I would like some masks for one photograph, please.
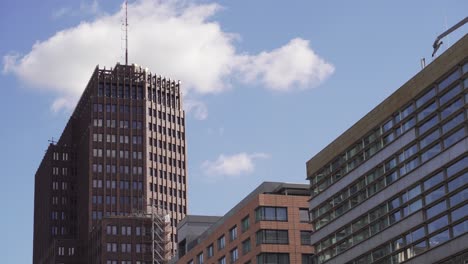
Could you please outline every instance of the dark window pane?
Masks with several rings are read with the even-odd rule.
[[[427,208],[426,214],[427,212],[427,217],[428,219],[431,218],[436,215],[446,210],[446,204],[445,200],[441,202],[440,202],[434,206],[428,209]]]

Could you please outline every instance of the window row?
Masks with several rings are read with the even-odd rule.
[[[157,110],[150,107],[149,106],[148,111],[149,116],[153,116],[159,118],[157,119],[163,120],[174,123],[178,122],[176,123],[179,125],[185,126],[185,122],[184,117],[180,117],[172,114],[163,112],[161,111],[157,111]]]
[[[411,259],[421,254],[430,249],[438,246],[468,232],[468,220],[453,224],[447,228],[449,223],[447,215],[436,220],[440,222],[436,223],[432,222],[395,238],[390,242],[378,247],[378,248],[359,257],[345,264],[352,264],[371,263],[375,261],[383,261],[381,263],[401,263]]]
[[[69,160],[69,154],[65,152],[61,153],[57,152],[53,152],[53,160],[57,160],[58,162],[58,160],[67,161]],[[63,155],[60,155],[61,154]]]
[[[154,168],[149,168],[149,172],[150,176],[158,177],[161,179],[172,181],[180,183],[186,183],[186,177],[182,175],[177,175],[179,174],[175,173],[168,172],[164,170],[159,170],[159,174],[158,171],[158,170]]]
[[[127,99],[144,99],[143,88],[143,86],[139,85],[138,86],[126,84],[125,85],[121,84],[113,83],[112,84],[108,83],[99,83],[97,93],[98,97],[124,98]]]
[[[156,103],[162,105],[172,108],[179,109],[180,105],[180,99],[179,95],[173,93],[162,91],[158,89],[152,88],[154,89],[148,88],[148,100]]]
[[[415,113],[417,109],[420,113],[428,111],[423,109],[429,102],[433,98],[438,94],[445,93],[440,96],[440,106],[447,102],[459,93],[462,90],[456,86],[446,93],[442,89],[435,87],[431,88],[428,92],[416,99],[416,102],[412,102],[395,113],[390,119],[380,126],[376,128],[370,133],[364,137],[333,161],[325,166],[310,178],[312,187],[319,184],[326,178],[330,178],[326,186],[342,177],[347,173],[358,165],[372,156],[381,148],[411,128],[416,124],[416,117]],[[456,78],[450,80],[456,81],[461,75],[461,71],[458,69],[451,74]],[[361,154],[356,161],[353,157],[359,153]],[[324,190],[323,189],[313,193],[314,196]],[[450,82],[450,87],[455,82]]]
[[[179,197],[185,199],[186,197],[185,191],[181,190],[177,190],[176,188],[172,188],[167,186],[150,183],[149,184],[149,188],[151,192],[158,192],[162,194],[167,195],[169,194],[170,196]],[[159,189],[158,187],[159,185]]]
[[[159,156],[155,153],[151,153],[150,151],[149,156],[149,160],[152,161],[167,165],[176,167],[181,168],[185,168],[185,161],[179,159],[168,157],[164,155],[159,155]],[[154,175],[149,174],[152,176]]]
[[[318,255],[325,255],[334,256],[359,243],[412,214],[425,206],[428,219],[457,206],[468,199],[468,189],[465,188],[468,183],[468,172],[463,173],[447,183],[443,177],[449,178],[460,171],[467,168],[468,164],[468,157],[465,157],[449,167],[445,170],[446,176],[444,176],[444,171],[439,172],[427,178],[417,185],[409,188],[404,192],[371,210],[366,214],[358,218],[335,233],[323,239],[316,244],[316,251]],[[447,197],[450,195],[449,199],[440,201],[441,197]],[[454,194],[452,194],[461,188],[463,190]],[[435,201],[439,201],[436,205],[432,206]]]
[[[173,203],[166,201],[160,200],[154,199],[149,198],[149,202],[148,200],[149,205],[154,206],[152,205],[159,206],[160,209],[168,210],[174,212],[178,212],[182,214],[186,214],[187,213],[185,205]]]
[[[130,166],[123,165],[119,166],[119,173],[122,174],[130,174],[130,172],[134,175],[142,175],[143,173],[143,167],[139,166]],[[105,172],[109,174],[116,174],[117,172],[117,167],[118,166],[109,164],[105,166]],[[92,165],[92,171],[95,173],[102,173],[103,171],[103,165],[101,164],[96,164],[96,163]]]
[[[177,153],[185,154],[185,146],[177,145],[174,143],[167,142],[162,140],[156,140],[155,138],[151,138],[150,136],[149,141],[150,146],[158,147],[162,149],[164,149],[175,152],[177,151]]]
[[[131,122],[127,120],[125,120],[105,119],[105,120],[97,118],[98,119],[93,119],[93,126],[96,127],[103,127],[105,124],[105,127],[110,128],[117,128],[117,124],[118,124],[118,128],[123,129],[127,129],[132,128],[133,129],[140,130],[144,127],[143,126],[141,121],[133,121]],[[101,142],[102,140],[102,134],[97,134],[96,138],[93,137],[93,141],[97,141]],[[131,127],[130,126],[131,123]]]
[[[437,140],[440,136],[440,130],[436,130],[419,141],[404,148],[394,156],[382,163],[378,165],[370,172],[361,177],[351,185],[326,201],[311,211],[314,221],[316,229],[321,229],[323,225],[336,218],[358,205],[372,195],[378,192],[398,179],[404,176],[441,152],[442,150],[450,147],[464,137],[466,133],[466,127],[461,127],[441,140]]]
[[[64,176],[68,175],[68,168],[64,167],[61,168],[57,167],[52,167],[52,175],[58,175],[60,174]],[[60,172],[61,170],[61,174]]]

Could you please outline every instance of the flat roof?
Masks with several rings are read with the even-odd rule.
[[[256,189],[250,193],[222,217],[218,217],[218,221],[217,221],[199,236],[194,238],[192,241],[187,241],[187,245],[191,242],[196,240],[201,241],[206,238],[210,235],[228,219],[235,214],[254,198],[261,194],[291,195],[311,196],[309,190],[310,186],[307,184],[290,183],[278,182],[262,182]],[[214,216],[209,216],[197,215],[199,216],[192,215],[191,217],[194,219],[199,218],[199,220],[208,219]],[[177,225],[178,229],[190,219],[189,219],[184,222],[185,218]]]

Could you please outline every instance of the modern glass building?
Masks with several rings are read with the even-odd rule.
[[[310,212],[314,231],[311,239],[315,249],[317,263],[464,263],[468,258],[468,96],[468,34],[456,43],[315,156],[307,162],[307,174],[311,189]]]

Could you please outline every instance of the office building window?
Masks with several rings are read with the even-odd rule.
[[[289,254],[287,253],[264,253],[257,255],[257,263],[260,264],[288,264],[290,263]]]
[[[307,208],[300,208],[299,210],[300,222],[306,222],[306,223],[310,222],[309,211]]]
[[[239,249],[235,248],[234,249],[230,251],[230,259],[231,263],[233,263],[238,260],[239,256],[238,254],[238,250]]]
[[[241,220],[241,228],[242,232],[244,232],[248,230],[250,225],[249,218],[249,216],[247,216]]]
[[[310,231],[300,231],[301,243],[303,245],[311,245],[311,238],[312,232]]]
[[[224,249],[225,245],[225,237],[224,235],[219,238],[218,239],[218,250]]]
[[[287,244],[289,243],[288,234],[288,230],[259,230],[256,234],[257,241],[257,245],[262,244]]]
[[[285,207],[260,207],[256,209],[256,221],[288,221],[287,208]]]
[[[242,254],[245,255],[251,251],[251,242],[250,238],[247,239],[242,242]]]
[[[223,257],[218,260],[218,264],[226,264],[226,259],[224,255]]]
[[[237,237],[237,226],[235,226],[229,230],[230,240],[231,241],[235,240]]]
[[[214,253],[214,248],[213,244],[210,244],[207,248],[207,258],[209,258],[213,257]]]
[[[197,257],[197,264],[203,264],[204,262],[203,252],[202,252],[198,254]]]

